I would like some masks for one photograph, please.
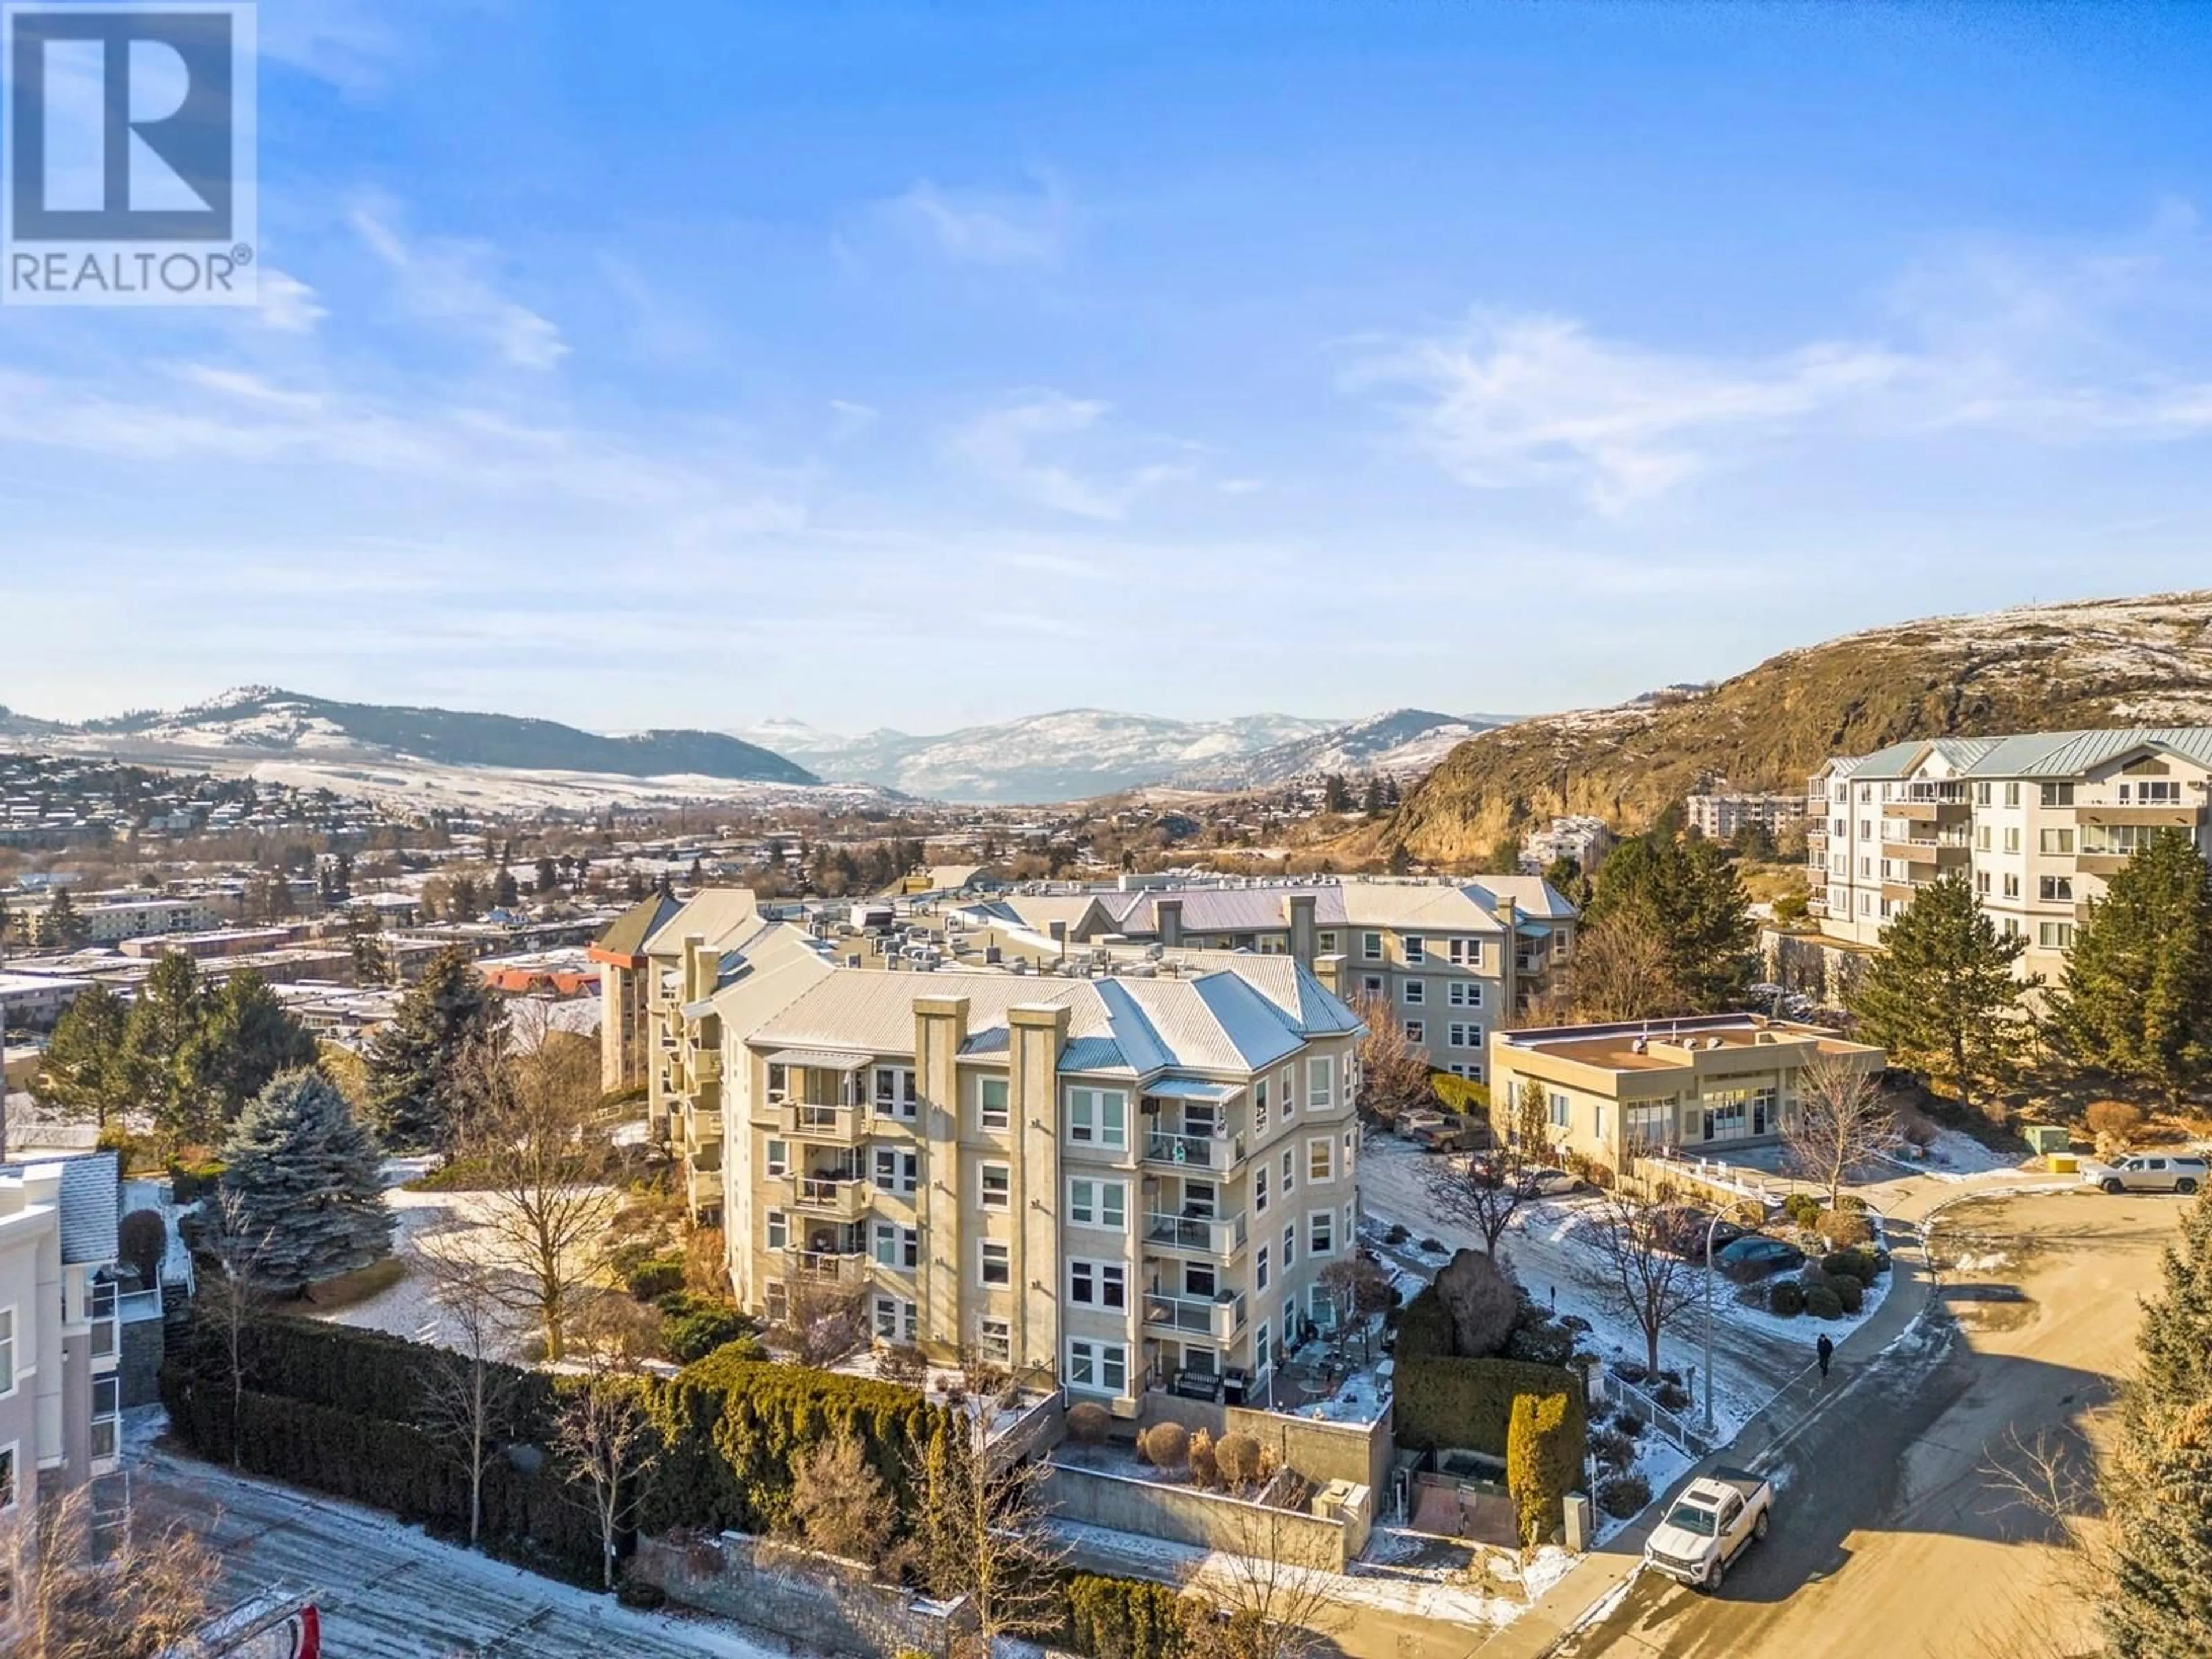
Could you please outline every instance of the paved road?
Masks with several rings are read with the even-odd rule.
[[[2077,1436],[2127,1358],[2136,1325],[2136,1298],[2155,1281],[2157,1254],[2179,1214],[2176,1200],[2063,1193],[1978,1201],[1950,1211],[1934,1237],[1946,1290],[1927,1320],[1876,1360],[1858,1362],[1808,1420],[1764,1454],[1782,1488],[1771,1535],[1746,1556],[1717,1596],[1698,1595],[1649,1574],[1637,1579],[1618,1607],[1561,1651],[1612,1659],[1934,1659],[2007,1651],[2024,1630],[2064,1637],[2080,1613],[2051,1590],[2054,1562],[2031,1515],[2008,1501],[1988,1465],[2009,1453],[2011,1437]]]
[[[722,1624],[629,1612],[612,1603],[432,1540],[386,1517],[246,1480],[190,1460],[156,1452],[133,1464],[133,1498],[142,1516],[189,1524],[221,1553],[225,1572],[221,1601],[231,1605],[264,1588],[312,1588],[323,1611],[325,1651],[332,1659],[781,1659],[781,1649]]]

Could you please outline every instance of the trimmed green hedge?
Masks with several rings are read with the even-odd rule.
[[[1404,1305],[1397,1328],[1395,1353],[1401,1367],[1407,1360],[1451,1357],[1453,1335],[1450,1316],[1432,1283],[1424,1288]]]
[[[1564,1522],[1563,1498],[1577,1482],[1583,1460],[1579,1410],[1571,1413],[1571,1395],[1559,1391],[1547,1395],[1522,1395],[1512,1401],[1506,1444],[1506,1482],[1514,1501],[1522,1544],[1531,1547],[1545,1543]]]
[[[1395,1435],[1401,1447],[1420,1449],[1468,1449],[1501,1458],[1505,1455],[1509,1425],[1516,1398],[1564,1394],[1569,1401],[1569,1434],[1579,1459],[1586,1433],[1581,1390],[1574,1374],[1559,1367],[1506,1359],[1426,1358],[1409,1361],[1401,1358],[1395,1370]]]
[[[1189,1606],[1176,1590],[1158,1583],[1109,1577],[1075,1575],[1066,1584],[1067,1620],[1063,1639],[1068,1650],[1086,1659],[1182,1659],[1189,1643]]]

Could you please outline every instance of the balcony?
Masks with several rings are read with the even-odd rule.
[[[1211,1298],[1148,1291],[1144,1299],[1144,1324],[1147,1331],[1203,1338],[1219,1343],[1227,1343],[1243,1329],[1246,1320],[1246,1298],[1242,1293],[1224,1291]]]
[[[802,1102],[787,1102],[780,1108],[781,1121],[786,1133],[795,1138],[846,1146],[856,1146],[863,1137],[863,1114],[856,1106],[823,1104]]]
[[[725,1200],[720,1169],[704,1169],[692,1168],[686,1173],[687,1194],[690,1206],[695,1210],[720,1208]]]
[[[1245,1246],[1248,1232],[1246,1218],[1241,1213],[1231,1216],[1197,1216],[1154,1212],[1146,1216],[1144,1239],[1146,1247],[1183,1254],[1217,1258],[1231,1257]]]
[[[1917,820],[1952,825],[1964,824],[1970,821],[1972,811],[1971,804],[1965,799],[1936,799],[1932,798],[1885,801],[1881,806],[1882,816],[1889,823],[1902,820]]]
[[[870,1188],[860,1174],[805,1175],[793,1178],[792,1208],[811,1215],[823,1215],[847,1221],[857,1220],[868,1206]]]
[[[1142,1153],[1143,1162],[1186,1169],[1225,1171],[1236,1167],[1243,1158],[1243,1138],[1237,1134],[1203,1135],[1154,1132],[1146,1135]]]
[[[794,1278],[817,1282],[851,1285],[860,1283],[866,1275],[867,1258],[862,1251],[842,1252],[812,1250],[788,1251],[786,1256]]]

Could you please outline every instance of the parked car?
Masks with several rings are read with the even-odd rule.
[[[1724,1271],[1749,1277],[1760,1277],[1800,1267],[1806,1259],[1803,1251],[1785,1241],[1753,1234],[1739,1237],[1717,1253],[1717,1260]]]
[[[1528,1176],[1534,1193],[1543,1197],[1568,1194],[1577,1191],[1582,1184],[1577,1176],[1566,1171],[1552,1167],[1531,1170]]]
[[[1711,1592],[1721,1587],[1728,1565],[1755,1540],[1765,1539],[1769,1529],[1772,1492],[1769,1482],[1743,1470],[1719,1468],[1686,1486],[1648,1540],[1644,1559],[1648,1567],[1684,1583]]]
[[[2084,1176],[2108,1194],[2128,1192],[2172,1192],[2185,1195],[2196,1193],[2208,1178],[2208,1161],[2201,1156],[2144,1155],[2132,1156]]]
[[[1716,1222],[1710,1212],[1690,1206],[1681,1206],[1668,1211],[1659,1224],[1658,1242],[1668,1253],[1702,1262],[1709,1233],[1717,1260],[1725,1247],[1747,1236],[1749,1230],[1723,1218]]]
[[[184,1643],[166,1650],[161,1659],[319,1659],[322,1652],[319,1608],[311,1598],[294,1592],[277,1589],[255,1596],[208,1624]]]

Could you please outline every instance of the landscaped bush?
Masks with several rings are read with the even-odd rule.
[[[1401,1357],[1396,1368],[1395,1432],[1399,1445],[1413,1449],[1466,1448],[1495,1457],[1504,1455],[1514,1399],[1519,1395],[1569,1393],[1574,1439],[1579,1446],[1584,1432],[1579,1381],[1557,1367],[1504,1359],[1426,1358],[1409,1361]]]
[[[1822,1213],[1822,1207],[1818,1198],[1810,1194],[1792,1192],[1784,1197],[1782,1205],[1784,1213],[1795,1225],[1811,1230],[1818,1225]]]
[[[1421,1290],[1402,1308],[1397,1331],[1396,1356],[1401,1365],[1407,1360],[1452,1356],[1454,1351],[1452,1319],[1432,1285]]]
[[[1193,1483],[1203,1490],[1212,1490],[1220,1483],[1221,1474],[1215,1443],[1209,1431],[1202,1427],[1192,1433],[1188,1453],[1188,1465]]]
[[[1624,1473],[1600,1480],[1594,1496],[1598,1506],[1606,1515],[1617,1519],[1627,1519],[1640,1512],[1650,1501],[1651,1492],[1648,1480],[1639,1474]]]
[[[1877,1249],[1871,1252],[1870,1259],[1876,1275],[1888,1272],[1892,1265],[1891,1254],[1885,1249]]]
[[[1875,1275],[1872,1252],[1854,1249],[1838,1249],[1823,1257],[1820,1263],[1823,1273],[1831,1279],[1844,1275],[1858,1279],[1863,1285]]]
[[[661,1298],[685,1288],[685,1262],[681,1254],[649,1257],[631,1268],[625,1275],[626,1287],[634,1300],[655,1304]]]
[[[1577,1477],[1582,1462],[1583,1437],[1567,1393],[1520,1395],[1514,1400],[1510,1412],[1505,1457],[1507,1486],[1515,1504],[1520,1540],[1525,1547],[1547,1542],[1563,1522],[1562,1501]]]
[[[1767,1288],[1768,1307],[1772,1313],[1785,1317],[1796,1317],[1805,1311],[1806,1294],[1804,1287],[1795,1280],[1779,1279],[1771,1282]]]
[[[214,1196],[218,1190],[226,1167],[221,1162],[211,1161],[173,1164],[168,1171],[174,1201],[180,1206],[191,1204],[202,1198]]]
[[[1395,1246],[1403,1244],[1410,1237],[1410,1231],[1404,1224],[1392,1223],[1384,1234],[1384,1243]]]
[[[878,1358],[878,1375],[882,1380],[902,1385],[919,1387],[927,1381],[929,1368],[927,1357],[920,1348],[913,1345],[895,1345],[883,1350]]]
[[[1844,1310],[1843,1303],[1837,1291],[1826,1283],[1808,1286],[1804,1292],[1806,1312],[1814,1317],[1824,1320],[1832,1320],[1841,1317]]]
[[[1637,1453],[1635,1440],[1614,1429],[1605,1428],[1594,1431],[1589,1435],[1589,1450],[1601,1468],[1613,1470],[1626,1469],[1634,1462]]]
[[[659,1586],[650,1582],[626,1575],[618,1581],[616,1592],[617,1601],[623,1607],[646,1611],[654,1611],[665,1607],[667,1599],[665,1593]]]
[[[1522,1296],[1503,1351],[1503,1358],[1539,1364],[1564,1365],[1569,1362],[1574,1346],[1574,1333],[1553,1319],[1550,1312]]]
[[[1622,1407],[1611,1420],[1613,1429],[1633,1441],[1640,1440],[1647,1431],[1647,1425],[1642,1418],[1631,1407]]]
[[[1095,1446],[1103,1443],[1110,1431],[1112,1420],[1110,1411],[1102,1403],[1093,1401],[1083,1401],[1068,1407],[1064,1416],[1068,1435],[1080,1444]]]
[[[1447,1248],[1438,1238],[1429,1237],[1422,1239],[1419,1243],[1419,1249],[1424,1253],[1434,1255],[1446,1254]]]
[[[1187,1431],[1180,1425],[1170,1420],[1152,1425],[1139,1436],[1138,1445],[1146,1461],[1165,1472],[1185,1467],[1188,1457],[1189,1439]]]
[[[1613,1362],[1611,1367],[1613,1373],[1622,1381],[1632,1384],[1642,1383],[1650,1373],[1641,1362],[1623,1359]]]
[[[1845,1249],[1866,1245],[1874,1236],[1871,1226],[1863,1212],[1839,1209],[1822,1216],[1819,1231],[1832,1249]]]
[[[1066,1581],[1066,1620],[1064,1635],[1066,1650],[1088,1659],[1183,1659],[1191,1629],[1192,1607],[1174,1589],[1153,1583],[1078,1574]]]
[[[1838,1300],[1842,1313],[1846,1316],[1856,1316],[1863,1307],[1864,1286],[1861,1280],[1848,1275],[1837,1275],[1830,1280],[1830,1287]]]
[[[124,1216],[118,1224],[118,1261],[138,1270],[141,1289],[157,1289],[160,1285],[160,1268],[166,1254],[167,1243],[167,1222],[160,1211],[141,1209]]]
[[[1243,1433],[1232,1433],[1224,1436],[1214,1449],[1220,1474],[1232,1485],[1241,1486],[1257,1480],[1261,1474],[1262,1448],[1256,1437]]]
[[[1678,1382],[1663,1382],[1655,1390],[1653,1397],[1661,1407],[1670,1413],[1679,1413],[1687,1409],[1692,1403],[1691,1395]]]

